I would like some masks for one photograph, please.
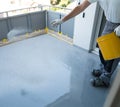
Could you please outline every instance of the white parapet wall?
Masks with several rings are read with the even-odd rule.
[[[95,15],[97,7],[97,3],[94,3],[92,4],[83,12],[77,16],[75,18],[74,31],[73,44],[86,50],[89,50],[90,48],[91,39],[93,31],[94,23],[95,19]]]

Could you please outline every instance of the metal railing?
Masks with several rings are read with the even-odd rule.
[[[1,27],[0,34],[0,40],[7,38],[8,33],[13,30],[17,28],[22,28],[30,30],[32,32],[36,30],[48,28],[49,29],[57,32],[61,32],[61,33],[70,37],[73,38],[74,26],[74,19],[70,20],[62,25],[56,28],[51,26],[51,21],[56,19],[57,18],[59,19],[65,15],[64,13],[70,12],[72,10],[67,8],[54,6],[43,5],[39,5],[35,7],[21,8],[23,9],[12,10],[1,12],[0,13],[0,29]]]
[[[46,10],[50,10],[58,12],[67,13],[71,11],[71,9],[63,7],[54,6],[46,5],[42,5],[38,4],[40,5],[33,7],[29,7],[25,8],[17,9],[6,11],[0,12],[0,18],[4,18],[17,15],[29,13],[39,11]]]

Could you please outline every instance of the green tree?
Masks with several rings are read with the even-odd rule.
[[[61,0],[50,0],[50,3],[53,5],[58,5],[59,4]]]

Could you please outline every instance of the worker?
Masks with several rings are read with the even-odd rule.
[[[95,2],[98,2],[103,10],[106,18],[106,23],[103,31],[102,34],[103,35],[110,33],[114,31],[117,34],[115,35],[120,37],[120,0],[84,0],[81,4],[77,6],[68,14],[61,19],[57,19],[53,21],[52,21],[51,25],[52,24],[53,27],[54,25],[54,27],[59,25],[72,18],[84,11],[89,5]],[[108,60],[104,60],[104,59],[100,50],[99,48],[99,55],[101,63],[103,66],[103,68],[98,69],[94,69],[92,72],[92,74],[96,77],[90,80],[90,81],[93,86],[98,87],[109,87],[110,85],[110,79],[117,66],[119,62],[119,58],[117,59]]]

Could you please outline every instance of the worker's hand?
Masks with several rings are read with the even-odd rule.
[[[63,23],[62,19],[57,19],[53,21],[52,21],[51,25],[54,27],[56,27],[61,24]]]
[[[120,25],[114,29],[114,31],[119,38],[120,36]]]

